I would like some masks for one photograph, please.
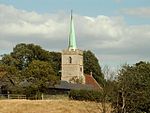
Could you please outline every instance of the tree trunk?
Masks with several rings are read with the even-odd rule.
[[[122,104],[121,113],[125,113],[125,93],[126,92],[122,91]]]

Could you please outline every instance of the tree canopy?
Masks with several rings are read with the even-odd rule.
[[[101,70],[101,68],[99,64],[99,62],[95,55],[93,54],[95,53],[93,53],[89,50],[85,51],[84,51],[83,55],[84,71],[85,74],[90,74],[92,72],[93,77],[95,78],[98,83],[102,85],[104,82],[104,76]]]
[[[26,69],[25,69],[23,74],[26,74],[23,82],[22,81],[22,86],[25,87],[27,87],[28,91],[29,92],[24,92],[28,95],[34,94],[35,93],[36,95],[36,92],[45,92],[45,90],[51,86],[55,85],[59,80],[59,79],[56,75],[56,74],[53,69],[50,63],[42,61],[37,60],[33,60],[35,61],[32,61]],[[32,90],[32,94],[31,92]],[[26,81],[28,82],[25,82]]]
[[[13,50],[10,54],[4,55],[2,56],[1,65],[1,69],[0,76],[4,76],[0,79],[2,85],[5,86],[5,89],[8,90],[15,92],[17,92],[11,89],[16,89],[16,90],[25,88],[23,87],[25,86],[34,86],[34,88],[32,89],[40,90],[41,87],[48,87],[48,85],[53,85],[58,82],[60,77],[57,75],[59,75],[60,65],[59,67],[60,57],[60,53],[57,53],[55,54],[52,52],[47,51],[43,49],[38,45],[30,44],[26,44],[22,43],[17,45],[13,48]],[[31,80],[34,80],[34,82],[31,82]],[[27,85],[22,85],[24,84],[29,84]],[[4,74],[5,72],[5,76]]]
[[[127,65],[123,66],[121,70],[120,70],[118,74],[118,78],[115,85],[114,86],[114,92],[112,96],[113,97],[115,101],[112,101],[113,105],[115,106],[116,110],[115,112],[124,113],[128,112],[131,113],[149,113],[150,111],[150,63],[146,62],[140,62],[133,65],[131,66]]]

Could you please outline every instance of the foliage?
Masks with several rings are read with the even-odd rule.
[[[17,88],[18,87],[17,84],[19,83],[19,79],[20,73],[16,68],[15,66],[10,66],[2,65],[1,63],[0,68],[0,79],[1,83],[0,84],[2,86],[1,89],[2,87],[2,92],[5,91],[3,92],[7,93],[7,90],[11,90],[13,93]]]
[[[58,77],[60,68],[60,53],[49,52],[43,49],[38,45],[30,44],[26,44],[22,43],[17,45],[13,48],[13,50],[14,51],[7,55],[3,55],[0,64],[2,65],[1,68],[3,67],[3,68],[0,73],[0,76],[3,76],[3,78],[0,78],[1,83],[5,88],[3,89],[16,93],[21,92],[19,93],[23,93],[25,90],[26,92],[26,93],[32,89],[31,93],[32,92],[38,89],[39,91],[40,89],[40,87],[45,87],[46,85],[47,84],[52,85],[59,81]],[[34,80],[36,80],[35,84],[30,84],[31,82],[31,78],[34,78]],[[43,82],[43,84],[40,83]],[[2,74],[5,73],[7,74]],[[29,79],[30,77],[30,81]]]
[[[81,77],[75,76],[73,77],[68,81],[72,83],[82,84],[83,82],[83,78]]]
[[[9,66],[13,66],[17,67],[18,64],[19,66],[19,61],[11,56],[11,55],[4,54],[2,57],[1,64],[5,65],[6,67],[6,65]]]
[[[94,77],[99,84],[103,85],[105,81],[104,78],[103,74],[101,70],[101,68],[99,64],[99,62],[95,55],[89,50],[88,51],[84,51],[83,55],[84,61],[83,59],[84,63],[83,61],[84,65],[84,73],[86,74],[90,74],[92,72],[93,77]]]
[[[100,102],[102,99],[102,93],[100,91],[90,90],[71,90],[69,94],[69,98],[71,99],[78,100],[93,101]]]
[[[23,43],[16,45],[14,49],[13,47],[13,53],[12,51],[10,55],[14,58],[19,62],[17,66],[19,67],[17,68],[21,70],[27,67],[33,60],[49,61],[50,61],[50,59],[49,52],[41,48],[40,46],[32,44],[25,44]]]
[[[58,81],[54,71],[50,64],[46,62],[37,60],[35,60],[31,62],[26,70],[25,69],[26,73],[25,72],[26,76],[26,79],[24,80],[27,80],[29,85],[29,90],[32,90],[38,92],[43,92],[43,89],[49,88],[48,87],[53,85],[57,83],[57,81]]]
[[[55,72],[56,72],[57,76],[61,77],[61,72],[60,74],[61,66],[61,53],[59,52],[52,52],[48,53],[50,54],[50,61]]]
[[[123,113],[127,112],[132,113],[149,113],[150,111],[150,74],[150,63],[142,62],[140,62],[132,66],[127,65],[123,66],[123,67],[120,71],[118,75],[118,80],[117,80],[115,85],[114,86],[114,91],[112,97],[113,98],[112,103],[115,109],[115,112]],[[114,98],[115,97],[117,98]]]

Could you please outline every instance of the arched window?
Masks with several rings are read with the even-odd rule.
[[[73,58],[69,57],[69,63],[72,63],[72,59]]]

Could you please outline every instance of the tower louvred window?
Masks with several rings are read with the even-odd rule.
[[[73,58],[69,57],[69,63],[72,63],[72,59]]]

